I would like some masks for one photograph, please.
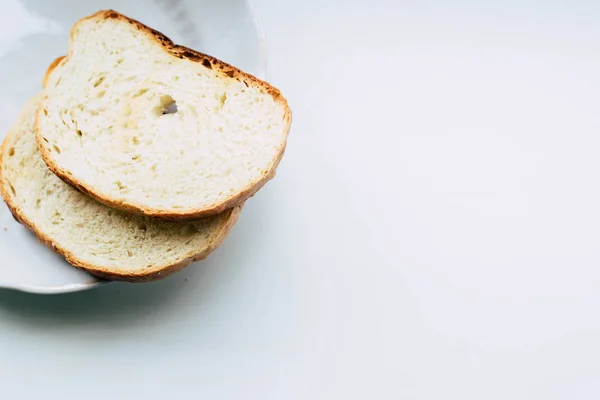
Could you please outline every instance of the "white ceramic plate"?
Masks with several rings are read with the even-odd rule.
[[[4,137],[24,102],[41,89],[41,79],[48,65],[58,56],[66,53],[69,30],[76,21],[101,9],[111,8],[138,20],[164,33],[177,43],[205,52],[239,67],[263,79],[266,72],[266,62],[263,32],[253,7],[248,0],[121,0],[84,1],[74,0],[2,0],[2,11],[0,21],[0,140]],[[2,201],[0,207],[0,287],[35,293],[61,293],[88,289],[103,284],[89,275],[70,266],[60,257],[39,243],[34,236],[14,220]]]

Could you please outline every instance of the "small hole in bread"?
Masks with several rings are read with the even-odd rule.
[[[102,76],[98,79],[97,79],[93,86],[96,87],[97,87],[105,80],[105,76]]]
[[[41,199],[37,199],[36,202],[36,206],[38,209],[41,205],[42,200]]]
[[[145,222],[141,222],[139,223],[138,224],[138,229],[143,230],[141,231],[145,231],[147,230],[147,226]]]
[[[102,90],[98,92],[96,96],[98,98],[103,98],[106,93],[106,91],[104,90]]]
[[[163,113],[163,115],[166,114],[174,114],[178,112],[177,103],[174,101],[168,105]]]
[[[44,137],[43,136],[43,140],[47,143],[49,143],[48,139]]]
[[[51,220],[53,225],[57,225],[61,223],[64,219],[62,218],[61,214],[58,210],[54,210],[52,214]]]
[[[212,69],[212,65],[210,61],[208,59],[204,59],[202,62],[203,66],[204,66],[209,69]]]
[[[44,115],[47,116],[48,116],[48,111],[45,107],[43,110]]]
[[[14,157],[15,152],[14,148],[10,148],[8,154],[8,155],[12,157],[13,155]]]
[[[53,145],[53,149],[57,152],[55,153],[61,154],[61,151],[59,147],[55,145]]]
[[[178,112],[177,104],[175,100],[169,95],[162,95],[164,96],[160,96],[160,103],[157,111],[159,111],[159,115],[174,114]]]
[[[135,98],[142,96],[144,94],[150,90],[147,88],[143,88],[139,90],[132,96]]]
[[[82,131],[80,130],[78,130],[76,131],[78,136],[81,137],[82,137]]]

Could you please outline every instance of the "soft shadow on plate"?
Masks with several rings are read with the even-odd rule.
[[[90,322],[95,320],[104,325],[108,323],[122,324],[130,321],[132,317],[142,315],[150,311],[154,311],[173,302],[183,293],[184,287],[191,279],[202,279],[202,268],[207,266],[194,265],[189,273],[172,277],[159,282],[139,284],[113,283],[87,291],[48,296],[32,294],[6,289],[0,290],[0,309],[9,313],[16,318],[41,327],[50,323],[64,324],[77,323],[84,321]]]

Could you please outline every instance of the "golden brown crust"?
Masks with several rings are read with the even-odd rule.
[[[3,174],[3,159],[13,135],[12,128],[0,147],[0,195],[4,200],[14,218],[33,232],[40,242],[65,258],[68,263],[97,277],[110,280],[133,282],[146,282],[164,278],[181,270],[191,263],[205,258],[213,251],[220,246],[238,220],[243,204],[237,207],[227,211],[229,214],[226,221],[215,236],[209,246],[198,252],[189,254],[182,260],[174,264],[161,266],[135,273],[125,273],[112,271],[108,268],[103,266],[90,264],[78,258],[73,254],[56,244],[46,235],[37,229],[36,225],[23,214],[12,198]],[[21,121],[19,116],[17,124]]]
[[[66,56],[61,56],[57,58],[50,64],[50,65],[44,75],[42,82],[43,87],[45,87],[48,79],[51,73],[55,68]]]
[[[9,199],[9,195],[7,191],[4,186],[3,169],[3,157],[5,153],[5,149],[8,144],[10,134],[8,134],[5,138],[0,146],[0,197],[2,197],[8,205]],[[9,208],[10,210],[10,205]],[[14,218],[14,213],[13,216]]]
[[[81,22],[91,19],[117,19],[135,26],[142,32],[148,34],[160,44],[166,52],[180,59],[186,59],[200,63],[205,67],[217,70],[223,75],[229,78],[233,78],[248,85],[252,84],[261,88],[271,95],[276,102],[282,105],[285,110],[284,121],[286,125],[285,140],[269,169],[262,176],[258,181],[254,182],[234,196],[222,203],[200,209],[190,210],[163,210],[136,205],[132,205],[103,196],[91,187],[78,183],[64,170],[55,164],[40,141],[44,139],[39,130],[38,115],[35,124],[36,136],[41,155],[48,167],[53,173],[72,186],[100,202],[111,207],[131,212],[169,220],[192,220],[211,216],[240,205],[257,192],[270,180],[275,176],[276,170],[284,154],[288,135],[291,127],[292,115],[286,99],[281,94],[279,90],[268,83],[257,78],[213,57],[174,43],[165,35],[137,21],[112,10],[102,10],[80,20],[73,26],[70,36],[70,42],[72,42],[74,33]],[[45,83],[57,64],[63,59],[59,58],[52,63],[48,70],[44,79]]]

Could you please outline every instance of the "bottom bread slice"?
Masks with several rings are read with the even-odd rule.
[[[190,263],[204,258],[220,245],[235,223],[241,211],[241,206],[211,217],[191,222],[171,222],[115,210],[101,204],[63,182],[48,169],[37,149],[34,129],[36,112],[41,96],[37,95],[26,104],[4,141],[0,150],[0,193],[16,219],[33,231],[40,241],[64,256],[69,263],[94,275],[106,279],[136,282],[155,280],[165,277],[185,267]]]

